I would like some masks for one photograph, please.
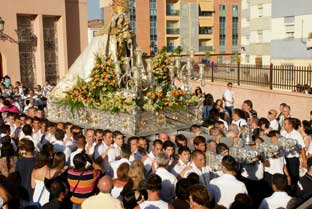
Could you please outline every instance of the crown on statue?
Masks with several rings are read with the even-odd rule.
[[[118,14],[119,13],[127,13],[129,8],[129,4],[128,0],[113,0],[112,5],[113,11]]]

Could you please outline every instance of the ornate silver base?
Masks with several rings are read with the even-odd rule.
[[[158,112],[146,111],[135,111],[131,114],[123,113],[117,113],[113,114],[109,112],[102,112],[97,109],[95,109],[84,107],[73,113],[70,111],[69,107],[60,106],[58,102],[48,100],[48,119],[53,122],[69,122],[84,128],[94,128],[109,129],[113,131],[118,130],[127,135],[132,136],[134,135],[139,136],[146,136],[162,132],[170,132],[181,129],[187,128],[194,124],[198,124],[202,122],[201,120],[202,116],[201,106],[190,106],[185,109],[167,110]]]

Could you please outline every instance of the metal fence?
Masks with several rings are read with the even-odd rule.
[[[205,75],[207,79],[213,81],[211,82],[218,81],[232,82],[238,85],[244,84],[248,85],[266,87],[272,89],[277,89],[288,90],[298,92],[312,91],[312,66],[294,66],[290,65],[280,66],[271,64],[267,66],[262,65],[262,66],[242,64],[219,64],[211,63],[206,66]]]

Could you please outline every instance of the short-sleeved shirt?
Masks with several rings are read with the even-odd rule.
[[[304,141],[302,136],[298,131],[294,129],[289,133],[284,130],[281,131],[281,136],[284,136],[282,137],[293,139],[297,141],[297,149],[291,152],[285,152],[285,156],[286,158],[290,158],[299,157],[299,150],[305,148],[305,146]]]
[[[100,172],[95,170],[77,171],[73,170],[75,169],[70,169],[68,172],[68,182],[70,186],[70,191],[73,192],[71,199],[72,202],[76,204],[80,204],[87,198],[93,195],[94,187],[95,187],[95,183],[99,176]],[[80,181],[79,182],[74,192],[73,191],[78,181]]]

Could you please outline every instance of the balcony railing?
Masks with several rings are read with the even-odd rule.
[[[167,30],[167,34],[179,34],[180,33],[180,29],[178,28],[167,28],[166,32]]]
[[[213,32],[212,28],[210,27],[199,27],[199,34],[204,34],[211,35]]]
[[[199,9],[199,16],[211,16],[209,17],[213,16],[213,11],[200,11]]]
[[[167,10],[166,13],[167,16],[179,16],[180,14],[180,10]]]
[[[199,46],[199,50],[200,52],[213,51],[213,47],[211,46]]]

